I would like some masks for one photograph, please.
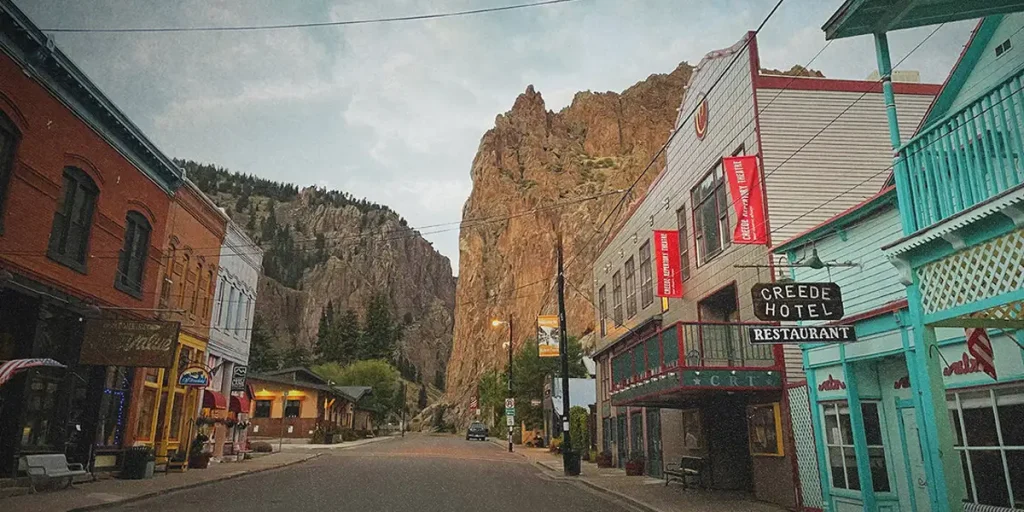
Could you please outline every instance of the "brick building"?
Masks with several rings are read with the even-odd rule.
[[[105,319],[142,320],[153,317],[171,195],[183,179],[182,172],[145,137],[26,16],[7,0],[0,1],[0,361],[32,357],[51,357],[67,367],[39,369],[19,373],[0,388],[0,476],[12,474],[21,453],[62,452],[73,462],[113,464],[122,444],[132,370],[115,358],[102,365],[81,356],[87,329]]]

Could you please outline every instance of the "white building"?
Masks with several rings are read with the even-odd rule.
[[[238,414],[248,414],[244,385],[244,378],[248,361],[259,275],[264,251],[234,222],[229,222],[224,240],[221,247],[219,268],[211,318],[211,327],[208,348],[208,366],[211,370],[211,382],[206,391],[218,399],[205,402],[215,404],[218,400],[231,412]],[[215,435],[214,455],[219,456],[223,454],[224,444],[221,440],[230,440],[231,436],[222,425],[218,424]],[[232,376],[238,372],[243,387],[232,388]],[[232,397],[233,390],[237,397]]]

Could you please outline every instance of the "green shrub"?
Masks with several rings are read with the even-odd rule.
[[[584,407],[575,406],[570,409],[570,437],[573,451],[582,455],[588,453],[590,444],[589,435],[587,424],[589,413]]]
[[[360,438],[354,430],[349,428],[341,429],[341,440],[344,442],[348,442],[355,441]]]

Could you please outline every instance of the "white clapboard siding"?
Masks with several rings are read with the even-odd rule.
[[[866,93],[822,90],[766,89],[757,89],[767,199],[772,242],[777,244],[813,227],[877,193],[890,174],[892,154],[884,102],[881,92]],[[932,100],[930,95],[898,94],[896,100],[901,134],[905,141],[911,137]]]

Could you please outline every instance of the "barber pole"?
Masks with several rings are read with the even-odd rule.
[[[994,361],[994,355],[991,341],[985,329],[983,328],[966,328],[967,351],[976,359],[977,363],[981,370],[995,380],[997,380],[997,376]]]

